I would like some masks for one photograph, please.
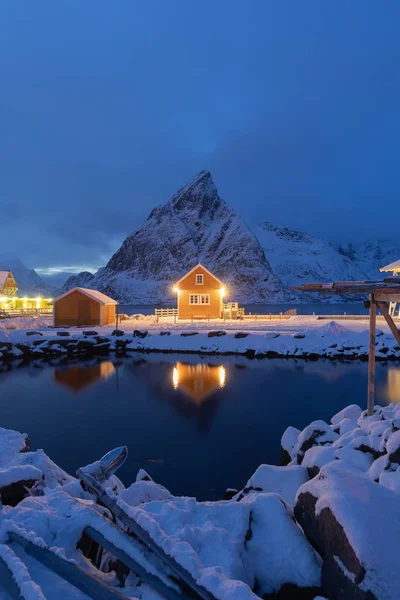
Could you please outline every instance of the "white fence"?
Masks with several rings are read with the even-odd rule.
[[[178,309],[176,308],[162,308],[160,309],[155,309],[155,317],[157,322],[158,322],[160,318],[170,318],[174,320],[174,322],[176,322],[178,315]]]

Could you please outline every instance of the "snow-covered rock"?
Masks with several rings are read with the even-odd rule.
[[[239,501],[248,495],[252,493],[269,492],[278,494],[293,508],[296,494],[300,486],[308,480],[307,468],[298,465],[282,466],[264,465],[259,466],[247,483],[244,489],[233,498]]]
[[[336,441],[339,437],[328,424],[321,420],[314,421],[309,425],[300,433],[295,449],[298,463],[301,464],[302,461],[305,454],[308,449],[314,446],[322,446],[330,444]]]
[[[295,448],[300,434],[300,430],[291,426],[289,426],[285,431],[281,439],[280,465],[284,466],[290,463],[293,458],[295,458]]]
[[[322,574],[323,586],[335,598],[379,599],[396,600],[400,586],[400,571],[398,567],[398,542],[400,535],[400,508],[399,495],[361,475],[338,468],[332,463],[322,468],[318,476],[309,481],[300,488],[296,499],[295,514],[307,536],[324,555]]]

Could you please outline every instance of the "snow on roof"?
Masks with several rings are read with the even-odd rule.
[[[102,293],[96,290],[79,287],[75,287],[64,293],[56,298],[53,302],[54,303],[75,291],[79,291],[85,295],[103,305],[114,305],[118,304],[118,302]]]
[[[5,284],[10,273],[10,271],[0,271],[0,286],[2,286]]]
[[[186,273],[182,278],[177,281],[175,285],[177,285],[181,282],[190,274],[200,267],[201,268],[222,285],[223,285],[223,282],[219,279],[212,273],[203,265],[199,262],[198,264]]]
[[[381,268],[380,269],[381,272],[389,272],[393,271],[400,270],[400,260],[397,260],[390,264]]]

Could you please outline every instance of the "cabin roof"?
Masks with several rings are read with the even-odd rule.
[[[0,270],[0,286],[3,286],[6,282],[11,272],[9,271]]]
[[[96,290],[86,288],[78,287],[74,287],[56,298],[53,303],[58,301],[63,298],[75,291],[78,291],[92,299],[102,305],[117,305],[118,302],[104,294]]]
[[[400,259],[381,268],[380,269],[381,272],[390,272],[396,270],[400,270]]]
[[[197,269],[200,267],[223,286],[223,282],[212,273],[203,265],[199,262],[199,263],[186,273],[182,278],[177,281],[175,285],[177,285],[183,281],[186,277],[192,273]]]

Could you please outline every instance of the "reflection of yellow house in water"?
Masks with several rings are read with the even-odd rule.
[[[172,377],[173,386],[175,390],[181,390],[193,400],[196,404],[200,404],[215,391],[224,387],[226,380],[226,369],[222,366],[203,364],[186,364],[178,362],[173,368]]]
[[[387,385],[385,388],[386,395],[389,402],[400,402],[400,369],[397,367],[393,368],[388,368],[387,381]]]
[[[95,365],[89,366],[81,366],[75,365],[65,369],[55,369],[54,377],[57,382],[69,388],[74,392],[78,392],[91,385],[101,380],[106,380],[113,375],[115,368],[111,361],[104,361]]]

